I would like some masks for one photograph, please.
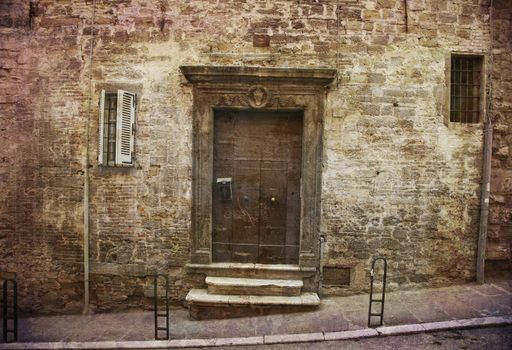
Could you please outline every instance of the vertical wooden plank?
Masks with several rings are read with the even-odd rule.
[[[260,218],[259,242],[260,246],[259,259],[259,263],[285,263],[286,228],[287,208],[287,162],[281,161],[265,161],[261,163],[261,184],[260,191],[261,195],[260,206]]]
[[[214,143],[213,180],[212,197],[213,205],[212,212],[213,216],[212,221],[212,258],[214,262],[227,262],[231,261],[232,249],[231,249],[233,218],[233,200],[222,200],[219,196],[218,186],[216,182],[216,178],[225,178],[233,176],[233,154],[234,150],[233,129],[233,118],[228,113],[220,111],[214,117]]]
[[[232,247],[232,261],[237,262],[257,262],[258,252],[259,230],[259,205],[260,197],[259,188],[260,184],[259,161],[251,160],[235,160],[233,187],[233,224]]]
[[[288,178],[287,197],[287,211],[286,234],[286,263],[291,264],[298,264],[300,236],[301,188],[302,146],[303,120],[301,115],[296,115],[290,119],[288,124],[290,144],[287,174]]]

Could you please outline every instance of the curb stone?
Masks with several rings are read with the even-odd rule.
[[[388,326],[375,328],[377,329],[376,330],[379,334],[380,335],[387,336],[394,335],[411,334],[420,333],[425,331],[425,329],[422,324],[408,324],[406,325]]]
[[[380,336],[377,330],[369,328],[365,328],[367,329],[355,330],[344,331],[332,332],[324,332],[324,340],[327,341],[343,340],[358,339]]]
[[[455,329],[460,329],[480,327],[505,325],[512,324],[512,315],[508,315],[506,316],[494,316],[477,318],[446,321],[434,322],[418,324],[414,324],[393,326],[380,327],[376,328],[378,333],[383,336],[412,334],[423,332],[430,332]]]
[[[197,347],[211,347],[245,345],[283,344],[285,343],[314,342],[357,339],[375,337],[414,334],[424,332],[431,332],[456,329],[512,325],[512,315],[496,316],[456,320],[382,327],[333,332],[272,335],[232,338],[188,339],[179,339],[164,341],[104,341],[82,342],[53,342],[0,344],[0,350],[6,349],[13,350],[23,349],[30,350],[40,349],[45,350],[68,349],[99,349],[103,350],[112,349],[175,349]]]
[[[267,344],[293,343],[302,342],[311,342],[324,341],[324,333],[317,332],[317,333],[290,334],[278,335],[264,335],[264,343]]]

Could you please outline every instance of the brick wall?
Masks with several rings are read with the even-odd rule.
[[[144,305],[151,284],[146,275],[155,271],[167,271],[171,277],[173,299],[181,301],[189,288],[200,282],[186,277],[183,267],[189,260],[191,194],[192,90],[178,70],[180,65],[201,64],[338,68],[339,76],[328,93],[324,125],[322,211],[321,230],[327,239],[323,264],[351,268],[352,283],[346,288],[325,290],[337,294],[357,293],[366,289],[370,256],[381,253],[390,256],[391,288],[444,285],[468,281],[474,278],[479,209],[482,144],[482,125],[458,125],[445,123],[446,59],[451,51],[489,52],[489,0],[408,0],[407,25],[403,1],[308,0],[282,1],[170,1],[115,0],[97,1],[92,25],[92,1],[41,0],[32,2],[4,1],[0,4],[1,143],[0,152],[0,195],[6,204],[0,208],[0,269],[19,272],[23,310],[43,312],[77,312],[82,298],[83,185],[88,123],[90,132],[90,246],[92,303],[99,311]],[[101,88],[129,88],[138,94],[136,161],[134,168],[111,169],[97,166],[98,98]],[[510,140],[508,127],[500,127],[496,140],[494,167],[505,173],[511,165],[503,148]],[[505,120],[510,108],[505,89],[510,82],[504,78],[495,88],[495,111]],[[490,240],[502,242],[510,237],[505,223],[492,221]],[[503,212],[510,201],[493,189],[493,211]],[[496,52],[494,70],[506,72],[510,55]],[[253,34],[269,35],[270,47],[253,47]],[[93,94],[89,110],[89,84],[91,76]],[[510,28],[509,18],[503,17],[500,25]],[[94,33],[92,64],[88,55]]]
[[[493,97],[491,109],[494,122],[494,129],[490,210],[487,257],[491,266],[500,265],[505,269],[510,268],[512,236],[512,163],[511,158],[512,140],[510,136],[512,120],[512,97],[510,92],[512,88],[512,72],[511,68],[512,62],[512,44],[511,40],[512,34],[511,22],[512,18],[512,11],[509,1],[495,1],[495,7],[493,13],[493,59],[491,73],[493,77]]]
[[[1,98],[0,117],[1,129],[1,190],[2,196],[0,246],[0,269],[18,273],[20,305],[24,311],[46,310],[75,311],[81,308],[83,279],[82,270],[82,196],[84,160],[83,149],[87,92],[83,66],[83,55],[78,28],[69,18],[54,18],[67,12],[54,9],[42,3],[30,11],[29,2],[13,1],[3,1],[0,5],[1,29],[0,50]],[[69,24],[65,25],[44,25],[52,19]]]

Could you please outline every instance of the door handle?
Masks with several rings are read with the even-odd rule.
[[[276,197],[272,195],[270,199],[271,202],[274,203],[276,202]]]

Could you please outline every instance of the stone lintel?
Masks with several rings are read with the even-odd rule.
[[[275,68],[243,66],[181,66],[180,69],[189,82],[194,84],[205,83],[217,83],[229,81],[230,83],[237,82],[252,82],[272,80],[273,82],[277,82],[281,81],[290,84],[299,84],[309,86],[325,87],[335,79],[337,73],[336,69],[324,68],[295,68],[281,67]]]

